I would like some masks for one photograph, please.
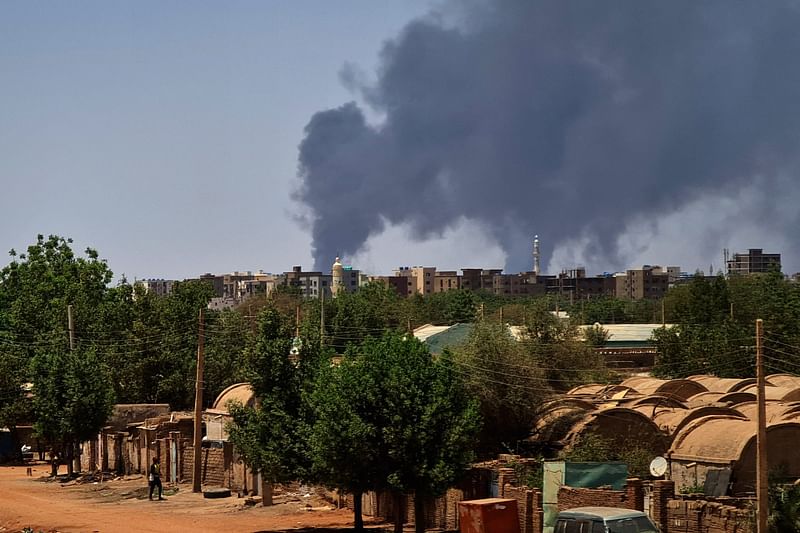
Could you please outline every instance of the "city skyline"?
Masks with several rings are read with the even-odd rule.
[[[0,253],[23,250],[41,233],[74,238],[76,251],[91,245],[106,259],[118,278],[189,278],[203,271],[282,270],[298,264],[314,269],[316,248],[322,265],[341,255],[364,270],[384,275],[403,264],[435,264],[450,268],[497,267],[512,272],[528,269],[531,236],[539,232],[544,244],[542,267],[547,273],[582,265],[590,272],[615,271],[642,264],[680,264],[688,271],[722,269],[722,249],[743,250],[753,247],[782,251],[785,273],[800,271],[800,244],[791,231],[800,219],[800,186],[794,148],[800,136],[793,88],[800,78],[792,53],[800,40],[780,22],[798,15],[783,1],[758,10],[760,24],[738,24],[754,17],[744,5],[719,18],[718,6],[688,4],[673,17],[649,17],[622,1],[591,19],[595,33],[582,32],[592,10],[570,12],[546,2],[460,4],[428,0],[382,3],[353,0],[342,4],[233,2],[228,4],[108,4],[86,1],[44,8],[24,2],[4,4],[0,11],[0,68],[5,74],[0,96],[4,124],[0,140]],[[359,128],[372,150],[353,143],[353,159],[319,140],[323,119],[363,119]],[[542,20],[598,51],[594,59],[579,55],[545,25],[520,33],[516,21]],[[313,162],[331,157],[362,181],[352,182]],[[420,118],[431,118],[431,127],[409,133],[399,127]],[[616,30],[629,37],[622,51],[607,36]],[[692,22],[706,17],[716,22],[696,35]],[[408,101],[428,105],[426,113],[406,109]],[[596,117],[603,116],[613,135],[605,134]],[[407,134],[418,143],[386,141]],[[623,23],[653,30],[629,33]],[[669,64],[669,49],[686,64]],[[706,59],[691,46],[712,50]],[[670,94],[659,91],[669,75]],[[476,186],[492,194],[471,194]],[[536,124],[550,123],[545,135]],[[486,112],[474,102],[490,102]],[[578,141],[592,138],[597,148]]]

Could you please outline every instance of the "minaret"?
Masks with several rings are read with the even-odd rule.
[[[533,270],[535,274],[540,275],[540,259],[539,240],[538,235],[535,235],[533,242]]]
[[[339,257],[336,257],[335,261],[332,266],[332,280],[331,291],[333,296],[335,297],[339,291],[344,289],[344,269]]]

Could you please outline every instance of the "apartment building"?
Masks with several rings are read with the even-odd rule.
[[[767,254],[763,253],[763,249],[749,249],[747,253],[735,253],[727,262],[727,270],[729,275],[744,275],[756,273],[765,273],[776,270],[781,272],[781,254]]]
[[[619,273],[614,275],[615,285],[615,294],[617,298],[636,300],[643,299],[655,299],[663,297],[670,285],[670,274],[664,268],[657,266],[644,265],[641,269],[630,269],[623,273]],[[672,267],[679,271],[679,267]]]
[[[593,298],[605,296],[614,296],[616,292],[616,283],[613,275],[609,274],[587,277],[586,272],[584,267],[579,267],[575,269],[565,270],[556,276],[542,276],[542,281],[546,286],[546,292],[549,294],[556,294],[570,298],[578,299]]]
[[[457,271],[436,271],[434,277],[433,288],[433,292],[445,292],[451,290],[455,290],[460,288],[461,276],[457,275]]]
[[[300,294],[304,297],[309,298],[317,298],[322,297],[327,299],[333,296],[331,289],[334,277],[330,274],[324,274],[319,271],[303,271],[301,266],[294,266],[291,272],[284,272],[283,277],[283,281],[287,286],[296,287],[300,290]]]
[[[141,280],[136,280],[134,284],[142,287],[145,292],[157,295],[158,296],[165,296],[171,293],[176,282],[176,280],[159,279],[145,279]]]
[[[407,286],[410,290],[409,294],[417,294],[426,295],[434,293],[434,279],[436,271],[436,267],[425,267],[419,266],[409,267],[400,267],[394,271],[394,276],[406,278],[407,282]]]
[[[212,285],[216,298],[238,303],[256,294],[261,293],[269,294],[277,285],[281,284],[281,277],[261,271],[256,272],[248,271],[237,272],[216,275],[209,273],[203,274],[198,278],[202,281],[206,281]]]

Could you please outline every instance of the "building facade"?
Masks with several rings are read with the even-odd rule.
[[[749,249],[747,253],[735,253],[727,263],[728,275],[744,275],[756,273],[766,273],[772,271],[781,271],[781,254],[767,254],[763,253],[763,249]]]
[[[615,294],[617,298],[634,300],[647,299],[657,299],[663,297],[666,293],[670,285],[670,275],[666,270],[659,266],[644,265],[641,269],[630,269],[623,273],[619,273],[614,276],[615,284]],[[675,268],[679,271],[679,267],[670,267]]]

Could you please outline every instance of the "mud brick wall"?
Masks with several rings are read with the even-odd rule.
[[[201,483],[204,485],[229,487],[231,473],[228,467],[229,463],[226,459],[226,450],[223,448],[201,448],[201,463],[202,467],[201,474]],[[188,446],[183,449],[183,457],[180,462],[182,479],[187,480],[191,480],[193,476],[194,452],[194,447]]]
[[[518,487],[506,484],[503,488],[503,497],[516,500],[519,518],[521,533],[541,533],[543,525],[543,517],[542,494],[539,490],[532,490],[526,487]]]
[[[443,496],[427,499],[425,505],[425,528],[439,528],[447,530],[457,530],[459,526],[458,519],[458,501],[486,498],[489,496],[488,489],[491,474],[488,470],[477,468],[470,471],[456,487],[450,488]],[[362,502],[362,511],[364,515],[379,518],[388,522],[393,522],[396,513],[395,502],[390,492],[368,492],[363,495]],[[404,523],[414,525],[414,495],[406,495],[399,511],[402,515]],[[348,509],[353,509],[353,494],[347,494],[344,498],[344,504]]]
[[[656,480],[653,485],[653,491],[651,496],[652,502],[652,520],[658,525],[662,532],[666,533],[668,526],[668,504],[670,500],[674,499],[675,495],[675,485],[674,481],[668,480]]]
[[[676,499],[668,502],[667,509],[667,526],[664,533],[751,533],[752,531],[749,519],[749,511],[720,503],[698,500],[684,500]]]
[[[580,507],[594,506],[617,507],[644,511],[644,491],[642,483],[639,479],[632,478],[627,480],[625,490],[620,491],[608,489],[575,488],[564,486],[559,489],[558,500],[559,511]]]

